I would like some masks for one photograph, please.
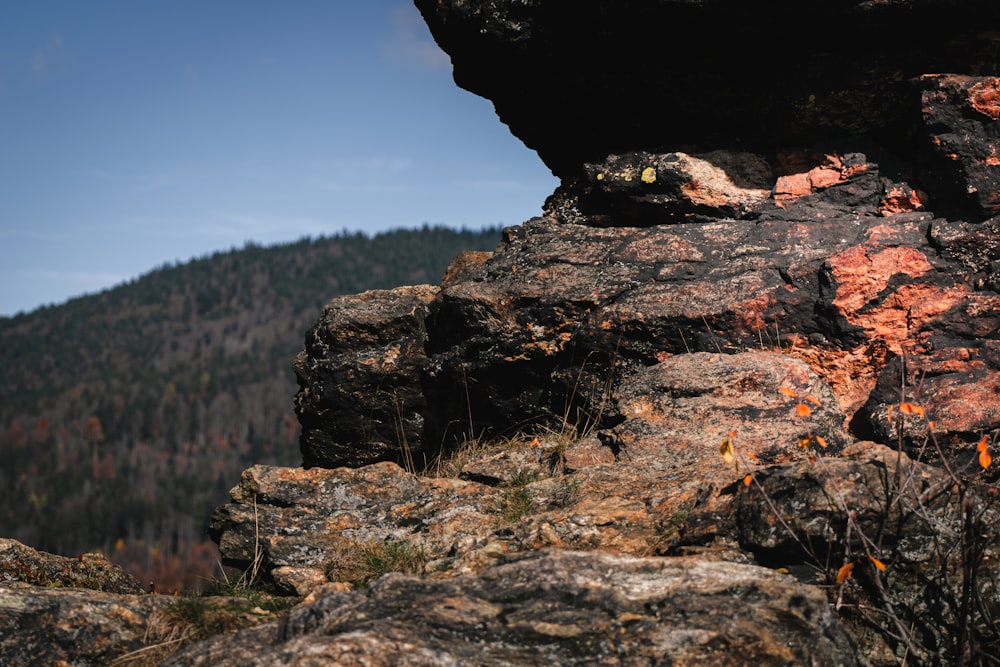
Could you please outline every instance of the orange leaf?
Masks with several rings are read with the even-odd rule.
[[[894,405],[890,405],[887,409],[887,421],[891,421],[893,413],[895,407]]]
[[[821,407],[822,403],[819,399],[814,396],[809,395],[805,397],[804,401],[810,402],[819,407]]]
[[[749,452],[745,452],[745,455],[752,460],[759,463],[760,459],[754,453],[747,451]]]
[[[848,562],[841,567],[838,571],[837,575],[836,582],[839,585],[843,583],[851,576],[852,571],[854,567],[854,563]]]
[[[879,571],[885,571],[886,566],[883,562],[878,559],[874,557],[869,555],[868,557],[874,565]]]
[[[988,439],[985,435],[977,444],[977,451],[981,453],[987,451],[988,445]]]
[[[914,415],[924,417],[925,415],[924,409],[920,406],[909,402],[903,402],[899,404],[900,412],[905,415]]]
[[[797,398],[797,394],[791,389],[784,387],[780,387],[779,392],[783,394],[792,398]]]
[[[992,459],[988,451],[985,450],[979,453],[979,464],[984,470],[989,468],[991,464]]]
[[[814,436],[817,442],[821,447],[826,448],[827,444],[825,440],[822,436],[818,435]]]
[[[808,406],[803,403],[797,403],[796,409],[798,416],[805,418],[811,415],[811,410]]]
[[[797,442],[798,446],[803,449],[807,449],[811,441],[809,437],[802,437]]]
[[[728,438],[724,438],[720,447],[720,454],[727,463],[732,463],[735,459],[735,450],[731,440]]]
[[[753,480],[752,475],[746,475],[743,480],[744,485],[748,487],[750,486]]]

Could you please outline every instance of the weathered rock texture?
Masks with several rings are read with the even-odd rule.
[[[142,593],[140,585],[119,567],[96,554],[85,554],[78,559],[70,559],[38,551],[12,540],[0,540],[0,663],[7,667],[46,667],[70,665],[77,667],[106,667],[110,665],[151,665],[204,635],[268,621],[276,616],[241,598],[219,597],[195,598]]]
[[[638,372],[623,385],[620,402],[624,420],[616,427],[579,440],[568,433],[554,433],[465,452],[454,477],[419,477],[389,462],[358,468],[296,470],[259,466],[247,470],[232,494],[233,502],[216,510],[212,531],[229,563],[247,567],[258,557],[279,587],[301,595],[344,578],[344,564],[351,554],[374,544],[405,544],[423,554],[428,574],[439,577],[480,570],[505,555],[545,547],[608,549],[639,555],[679,546],[684,540],[663,532],[677,517],[706,501],[742,476],[719,456],[723,440],[731,439],[746,467],[754,460],[771,462],[800,460],[807,456],[800,440],[821,438],[831,454],[844,446],[843,417],[830,390],[804,363],[780,354],[755,352],[736,355],[702,354],[680,355]],[[780,389],[817,401],[807,418],[797,415],[798,402]],[[714,481],[706,485],[707,471],[713,471]]]
[[[682,665],[788,664],[863,665],[819,592],[761,567],[687,559],[639,559],[595,553],[544,552],[496,567],[481,575],[436,582],[390,574],[362,593],[327,593],[280,621],[198,645],[164,663],[171,666],[326,665],[360,666],[673,664]]]
[[[69,558],[37,551],[14,540],[0,538],[0,582],[16,581],[39,586],[76,587],[108,592],[128,594],[142,592],[142,588],[138,581],[119,566],[112,563],[106,558],[96,553],[81,554],[78,558]]]
[[[426,361],[422,351],[426,340],[425,321],[429,304],[438,291],[433,286],[419,286],[368,292],[336,299],[326,306],[321,319],[306,335],[306,348],[295,360],[295,369],[301,388],[294,400],[302,428],[302,450],[304,465],[360,465],[386,458],[386,451],[396,458],[407,444],[411,454],[422,457],[422,435],[427,406],[421,387],[421,373]],[[357,448],[358,441],[367,443],[366,448]]]
[[[118,657],[144,647],[149,618],[169,604],[171,599],[162,596],[113,594],[84,589],[70,589],[42,587],[17,582],[0,584],[0,661],[11,667],[60,665],[101,666],[110,664]]]
[[[992,245],[996,222],[973,224],[941,218],[925,208],[886,216],[879,213],[894,187],[864,155],[825,157],[827,184],[779,202],[771,194],[751,220],[721,218],[646,227],[597,227],[560,220],[558,212],[507,230],[498,252],[456,266],[435,295],[407,326],[418,327],[423,345],[374,380],[366,373],[342,374],[326,391],[358,398],[356,403],[334,410],[309,404],[317,394],[315,377],[343,367],[307,350],[297,365],[311,368],[298,399],[304,429],[303,448],[306,464],[339,465],[386,459],[398,462],[456,440],[463,435],[583,425],[606,428],[625,417],[618,403],[622,379],[633,371],[685,353],[777,350],[808,362],[828,384],[857,436],[887,438],[886,407],[903,399],[927,405],[943,439],[963,449],[1000,426],[995,387],[999,381],[996,345],[1000,321]],[[398,302],[395,295],[363,301],[363,317],[375,319]],[[353,330],[329,310],[316,328]],[[400,395],[408,406],[424,406],[424,412],[394,412]],[[341,432],[352,436],[325,448],[319,446]],[[921,433],[908,435],[907,446],[920,447]],[[904,361],[909,368],[905,385],[898,370]],[[394,313],[385,320],[391,332]]]
[[[996,214],[1000,211],[1000,4],[946,0],[753,4],[704,0],[649,2],[417,2],[438,43],[451,55],[458,84],[493,100],[498,114],[563,179],[539,217],[507,230],[497,251],[459,257],[436,291],[381,293],[330,305],[298,359],[304,462],[332,467],[385,461],[353,470],[250,470],[212,524],[227,559],[245,565],[260,557],[275,584],[303,594],[350,580],[344,552],[387,544],[419,549],[424,577],[441,580],[490,572],[511,555],[540,548],[605,550],[638,556],[697,557],[703,562],[763,563],[828,586],[866,659],[891,665],[905,654],[933,663],[977,656],[996,644],[997,552],[995,472],[990,453],[1000,432],[1000,246]],[[334,360],[314,344],[324,336],[347,340],[373,327],[389,332],[377,342],[345,347]],[[392,406],[386,385],[406,397],[391,429]],[[411,471],[429,463],[438,477],[420,477]],[[379,376],[339,370],[378,367]]]

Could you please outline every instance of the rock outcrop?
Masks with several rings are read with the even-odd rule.
[[[435,578],[480,571],[500,558],[546,546],[574,549],[606,549],[637,555],[678,549],[686,543],[680,535],[666,535],[663,528],[701,504],[723,502],[714,496],[743,476],[720,457],[720,445],[731,438],[744,461],[788,462],[807,458],[801,439],[821,440],[832,454],[844,446],[843,417],[830,390],[804,363],[781,354],[752,352],[737,355],[701,354],[681,355],[640,371],[623,383],[618,402],[624,418],[617,427],[585,437],[556,432],[497,445],[469,445],[446,476],[416,475],[388,462],[357,468],[294,470],[261,466],[247,470],[232,494],[233,502],[216,510],[212,531],[229,562],[246,567],[262,556],[275,583],[291,593],[307,595],[322,585],[343,580],[352,556],[373,545],[403,545],[420,553],[427,573]],[[797,415],[797,402],[781,390],[818,402],[807,417]],[[706,471],[712,471],[714,479],[706,484]]]
[[[276,615],[245,598],[218,596],[199,597],[145,593],[136,580],[119,567],[98,554],[85,554],[73,559],[37,551],[13,540],[0,540],[0,664],[10,667],[44,667],[70,665],[78,667],[99,667],[156,664],[179,649],[211,634],[226,632],[272,620]]]
[[[494,101],[498,116],[562,178],[539,217],[507,229],[497,251],[457,257],[439,286],[406,287],[336,299],[325,309],[295,361],[304,468],[251,467],[212,518],[211,532],[227,563],[247,568],[304,603],[281,619],[186,647],[166,664],[498,664],[973,664],[1000,652],[1000,495],[994,461],[1000,426],[1000,5],[990,0],[896,0],[762,4],[719,0],[470,2],[415,0],[438,42],[451,55],[457,83]]]
[[[295,398],[296,411],[300,418],[303,460],[305,465],[360,465],[383,459],[388,451],[393,459],[399,456],[402,445],[410,445],[408,454],[423,458],[421,435],[428,410],[421,385],[423,367],[427,364],[423,349],[427,337],[424,323],[429,304],[436,295],[436,288],[425,286],[372,291],[336,299],[327,305],[319,322],[307,333],[305,350],[296,358],[295,369],[301,388]],[[366,448],[357,447],[358,442],[366,442]]]
[[[305,433],[303,454],[308,464],[338,465],[378,460],[404,461],[466,435],[570,426],[613,427],[623,416],[613,396],[627,374],[686,353],[776,350],[805,361],[828,383],[855,436],[888,440],[887,406],[910,399],[927,405],[943,439],[961,451],[1000,426],[994,387],[1000,380],[996,333],[1000,328],[1000,298],[989,286],[996,280],[990,246],[995,221],[975,224],[941,218],[925,208],[884,215],[886,202],[903,187],[881,176],[878,165],[857,153],[822,157],[807,173],[812,184],[791,198],[794,188],[777,180],[751,219],[700,216],[684,224],[624,226],[591,226],[584,206],[560,208],[508,231],[496,253],[457,265],[423,309],[405,311],[423,346],[376,382],[363,373],[345,377],[333,390],[358,397],[355,406],[331,412],[335,424],[354,424],[347,447],[318,448],[322,409],[308,409],[316,371],[300,380],[299,408]],[[385,295],[387,301],[365,300],[363,317],[376,318],[384,311],[386,331],[394,331],[396,294]],[[297,364],[318,369],[340,367],[306,351]],[[328,313],[317,327],[328,331],[346,324]],[[407,406],[426,406],[424,413],[396,412],[402,394]],[[370,438],[365,429],[380,425],[384,434]],[[921,433],[914,433],[907,446],[920,447]],[[905,383],[898,368],[905,363],[909,369]],[[636,221],[619,213],[618,222]],[[973,414],[961,406],[978,405]]]
[[[595,0],[584,2],[545,0],[479,2],[416,0],[436,40],[452,58],[456,84],[493,101],[499,118],[560,177],[574,177],[581,164],[635,151],[696,153],[741,147],[754,152],[770,151],[776,146],[808,146],[847,135],[869,134],[898,149],[909,145],[907,133],[919,120],[919,93],[908,82],[925,74],[996,75],[1000,52],[995,31],[1000,22],[1000,7],[990,0],[864,0],[750,3],[733,0]]]
[[[905,653],[930,661],[972,656],[998,638],[988,628],[997,605],[993,569],[996,474],[990,453],[1000,432],[1000,301],[997,293],[1000,162],[997,157],[1000,10],[993,2],[814,2],[807,26],[802,8],[711,2],[472,3],[416,1],[436,38],[452,58],[458,84],[493,100],[499,116],[562,178],[540,217],[508,229],[496,252],[459,258],[431,298],[407,316],[423,347],[397,379],[425,410],[403,437],[325,457],[335,465],[377,459],[387,463],[330,472],[254,469],[216,516],[213,530],[232,562],[245,564],[262,553],[276,584],[301,593],[337,584],[344,546],[403,544],[421,551],[425,578],[448,579],[490,572],[516,553],[551,548],[769,565],[827,587],[865,660],[887,665]],[[959,592],[973,580],[982,583],[974,605]],[[251,523],[251,499],[274,519]],[[382,305],[375,298],[357,316],[377,319]],[[307,535],[321,527],[327,537],[310,550]],[[323,318],[317,328],[343,327],[344,319]],[[373,394],[363,381],[340,391]],[[269,493],[304,482],[311,490]],[[736,31],[760,38],[751,49]],[[446,476],[414,475],[422,466]]]
[[[337,664],[347,666],[527,665],[662,664],[702,665],[721,664],[785,665],[790,664],[861,665],[848,639],[819,592],[796,584],[793,579],[756,566],[704,561],[695,558],[641,559],[605,554],[545,551],[497,566],[480,575],[435,582],[402,575],[387,575],[363,593],[322,593],[311,605],[295,610],[280,622],[259,626],[232,637],[220,637],[180,653],[164,663],[175,667]]]
[[[100,554],[92,553],[80,554],[76,559],[37,551],[14,540],[0,538],[0,582],[16,581],[37,586],[74,587],[119,594],[132,594],[142,592],[142,587],[135,578]]]

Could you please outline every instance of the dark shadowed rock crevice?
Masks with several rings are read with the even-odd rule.
[[[906,147],[907,128],[916,123],[918,91],[909,81],[926,73],[1000,74],[1000,49],[991,30],[1000,23],[1000,9],[990,0],[855,1],[812,3],[677,0],[660,2],[539,0],[480,3],[416,1],[437,42],[451,56],[457,85],[493,101],[499,118],[560,177],[571,177],[581,164],[637,150],[702,152],[741,147],[752,152],[775,146],[807,146],[838,137],[871,134]]]

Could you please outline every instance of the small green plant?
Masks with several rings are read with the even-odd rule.
[[[253,623],[248,623],[247,615],[252,607],[250,601],[234,604],[229,601],[221,602],[217,599],[193,595],[176,597],[167,612],[173,622],[188,628],[190,637],[196,640],[236,630]]]
[[[533,481],[533,477],[528,473],[522,470],[517,470],[508,481],[503,496],[500,517],[504,523],[516,523],[530,511],[534,498],[532,491],[527,485]]]
[[[683,508],[677,510],[671,515],[670,520],[671,525],[675,526],[681,526],[687,519],[690,515],[690,509]]]
[[[423,550],[404,542],[391,541],[382,543],[370,543],[362,547],[361,560],[364,566],[367,580],[371,581],[388,572],[398,572],[415,574],[420,572],[427,560],[426,556]]]
[[[451,449],[440,452],[420,474],[426,476],[444,478],[457,478],[463,467],[482,453],[500,445],[493,441],[473,436],[468,436]]]
[[[149,617],[143,647],[120,656],[110,663],[113,667],[152,667],[159,664],[166,658],[188,644],[216,635],[232,632],[275,619],[302,599],[269,595],[260,589],[239,588],[237,598],[218,596],[235,589],[225,586],[216,591],[170,597],[170,603],[153,611]]]
[[[562,485],[560,496],[562,504],[567,505],[577,499],[580,494],[582,484],[581,480],[575,477],[570,478],[564,478]]]
[[[365,586],[387,572],[398,572],[410,574],[422,573],[428,559],[423,549],[402,541],[369,542],[361,543],[346,541],[339,547],[337,557],[327,573],[329,580],[343,581],[357,587]]]

